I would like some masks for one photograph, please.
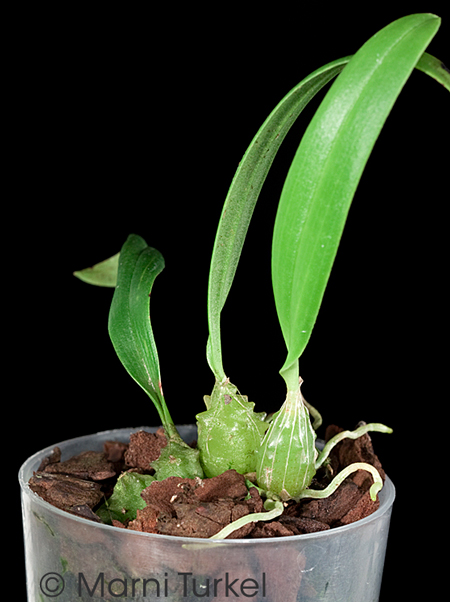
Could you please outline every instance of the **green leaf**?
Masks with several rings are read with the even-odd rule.
[[[106,287],[115,287],[117,283],[117,277],[119,258],[119,252],[113,256],[88,268],[74,272],[73,275],[85,282],[89,284]]]
[[[144,239],[136,235],[130,235],[121,250],[120,255],[117,286],[114,293],[109,315],[109,334],[119,359],[133,379],[142,387],[153,401],[168,435],[173,423],[163,397],[160,375],[159,360],[150,321],[150,294],[156,277],[164,267],[164,259],[157,250],[147,245]]]
[[[444,63],[428,53],[424,53],[417,64],[416,68],[428,75],[444,86],[448,90],[450,91],[450,71],[444,64]]]
[[[269,169],[287,133],[308,102],[331,80],[341,72],[352,57],[344,57],[321,67],[306,77],[285,96],[270,114],[256,134],[241,161],[233,179],[224,204],[216,235],[210,267],[208,297],[208,309],[209,337],[207,351],[208,360],[218,382],[224,382],[226,378],[222,363],[220,323],[220,316],[232,284],[248,229],[255,206]],[[449,84],[449,73],[441,62],[425,53],[421,58],[417,67],[450,89]]]
[[[123,522],[127,520],[134,520],[136,517],[137,509],[142,509],[147,505],[140,494],[147,487],[155,480],[154,476],[141,474],[134,472],[125,472],[119,478],[115,486],[111,497],[95,512],[104,523],[111,524],[113,519]]]
[[[346,57],[321,67],[303,80],[287,94],[272,112],[260,128],[243,157],[233,179],[224,204],[215,240],[210,269],[208,296],[208,320],[210,337],[208,343],[208,361],[218,381],[223,383],[225,376],[222,364],[220,330],[220,316],[230,289],[256,202],[270,167],[280,146],[286,135],[300,113],[317,92],[342,70],[350,58]]]
[[[429,14],[418,14],[399,19],[376,34],[355,54],[331,87],[305,132],[288,174],[282,193],[275,223],[272,254],[272,279],[277,311],[288,352],[287,359],[281,371],[291,391],[298,387],[298,359],[306,346],[317,316],[353,196],[368,158],[383,125],[400,91],[440,25],[440,18]]]
[[[158,411],[168,442],[154,466],[159,479],[161,474],[184,476],[204,476],[199,460],[199,452],[190,448],[181,438],[172,420],[163,395],[160,374],[159,360],[150,321],[150,294],[156,277],[164,267],[164,259],[156,249],[148,246],[142,237],[131,234],[121,249],[120,255],[117,286],[114,293],[109,315],[109,333],[118,357],[130,375],[147,393]]]

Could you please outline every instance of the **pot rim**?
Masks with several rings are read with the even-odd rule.
[[[378,509],[370,515],[350,524],[331,528],[328,530],[305,534],[281,537],[267,538],[250,538],[213,540],[202,538],[185,537],[150,533],[135,531],[96,522],[70,513],[54,506],[32,491],[28,484],[28,480],[25,475],[36,461],[48,455],[56,446],[60,447],[66,444],[89,439],[100,436],[106,440],[122,435],[129,434],[142,430],[156,431],[157,427],[142,426],[107,430],[72,438],[50,445],[37,452],[28,458],[19,469],[18,478],[22,493],[43,507],[68,520],[72,520],[85,526],[88,524],[93,528],[105,529],[118,531],[129,536],[143,537],[170,540],[184,546],[196,544],[215,546],[220,545],[250,545],[258,542],[262,545],[278,544],[286,542],[313,539],[320,539],[324,537],[336,536],[349,530],[361,527],[382,517],[385,513],[390,511],[396,496],[395,486],[387,475],[383,489],[379,492],[380,504]],[[177,425],[177,428],[188,427],[195,427],[195,425]]]

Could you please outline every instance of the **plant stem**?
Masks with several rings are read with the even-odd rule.
[[[220,324],[215,325],[210,325],[210,332],[212,333],[208,339],[207,346],[207,361],[215,377],[216,383],[223,384],[226,382],[227,378],[223,368],[222,358]]]
[[[283,369],[279,372],[285,381],[288,391],[288,396],[295,394],[298,389],[299,385],[299,365],[298,360],[296,360],[286,368]]]

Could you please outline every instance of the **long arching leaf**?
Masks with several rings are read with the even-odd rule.
[[[210,337],[208,343],[208,361],[218,381],[223,381],[225,377],[222,364],[220,329],[220,315],[223,308],[233,280],[254,208],[268,172],[277,152],[287,133],[303,109],[319,90],[341,71],[347,63],[350,57],[345,57],[324,66],[312,73],[289,92],[275,108],[258,131],[241,161],[233,179],[224,204],[217,232],[211,261],[208,294],[208,320]]]
[[[248,229],[257,200],[271,165],[286,135],[297,118],[308,103],[324,86],[340,73],[352,57],[350,56],[332,62],[318,69],[306,77],[285,96],[270,114],[256,134],[241,161],[233,179],[224,204],[215,239],[210,268],[208,295],[208,311],[209,337],[207,349],[208,361],[218,381],[223,381],[225,377],[222,361],[220,323],[220,316],[232,284]],[[448,87],[449,85],[449,73],[439,60],[424,53],[416,67]]]
[[[331,87],[307,129],[304,135],[289,172],[282,193],[275,224],[272,255],[272,276],[277,311],[288,352],[286,361],[281,371],[290,390],[298,386],[298,359],[306,346],[317,316],[353,196],[368,158],[383,125],[396,99],[412,71],[439,27],[440,19],[432,14],[419,14],[402,18],[392,23],[372,37],[353,57]]]

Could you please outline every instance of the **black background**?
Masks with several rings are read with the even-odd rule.
[[[34,31],[32,15],[28,16],[29,37],[19,28],[10,90],[12,134],[7,162],[13,185],[8,196],[12,212],[4,218],[5,321],[8,343],[4,393],[7,431],[17,432],[15,471],[32,452],[67,438],[107,429],[159,422],[151,402],[120,365],[107,335],[107,317],[113,290],[92,287],[72,277],[73,270],[84,268],[117,253],[130,232],[139,234],[164,255],[167,266],[154,285],[151,309],[165,396],[176,423],[192,422],[214,382],[204,356],[207,337],[206,300],[209,261],[221,208],[236,167],[256,131],[279,100],[308,73],[331,60],[354,53],[373,33],[406,12],[393,10],[331,13],[326,10],[293,13],[288,4],[278,3],[271,13],[249,17],[231,12],[158,14],[56,15],[56,20]],[[394,435],[373,435],[377,453],[397,488],[381,601],[388,602],[398,578],[398,561],[417,561],[415,545],[423,548],[435,519],[425,505],[436,488],[437,442],[443,436],[441,415],[446,389],[446,309],[448,162],[448,92],[417,70],[407,83],[384,128],[358,188],[315,329],[300,363],[304,396],[323,413],[324,421],[352,429],[359,420],[383,422],[394,428]],[[224,366],[232,381],[257,404],[257,410],[276,411],[284,400],[284,384],[278,373],[286,354],[274,307],[270,276],[270,256],[273,221],[282,184],[303,131],[319,102],[309,105],[283,144],[258,202],[231,294],[222,315]],[[449,19],[445,20],[428,51],[449,63]],[[428,577],[420,573],[402,587],[426,585]],[[419,523],[411,523],[411,508],[419,512]]]

